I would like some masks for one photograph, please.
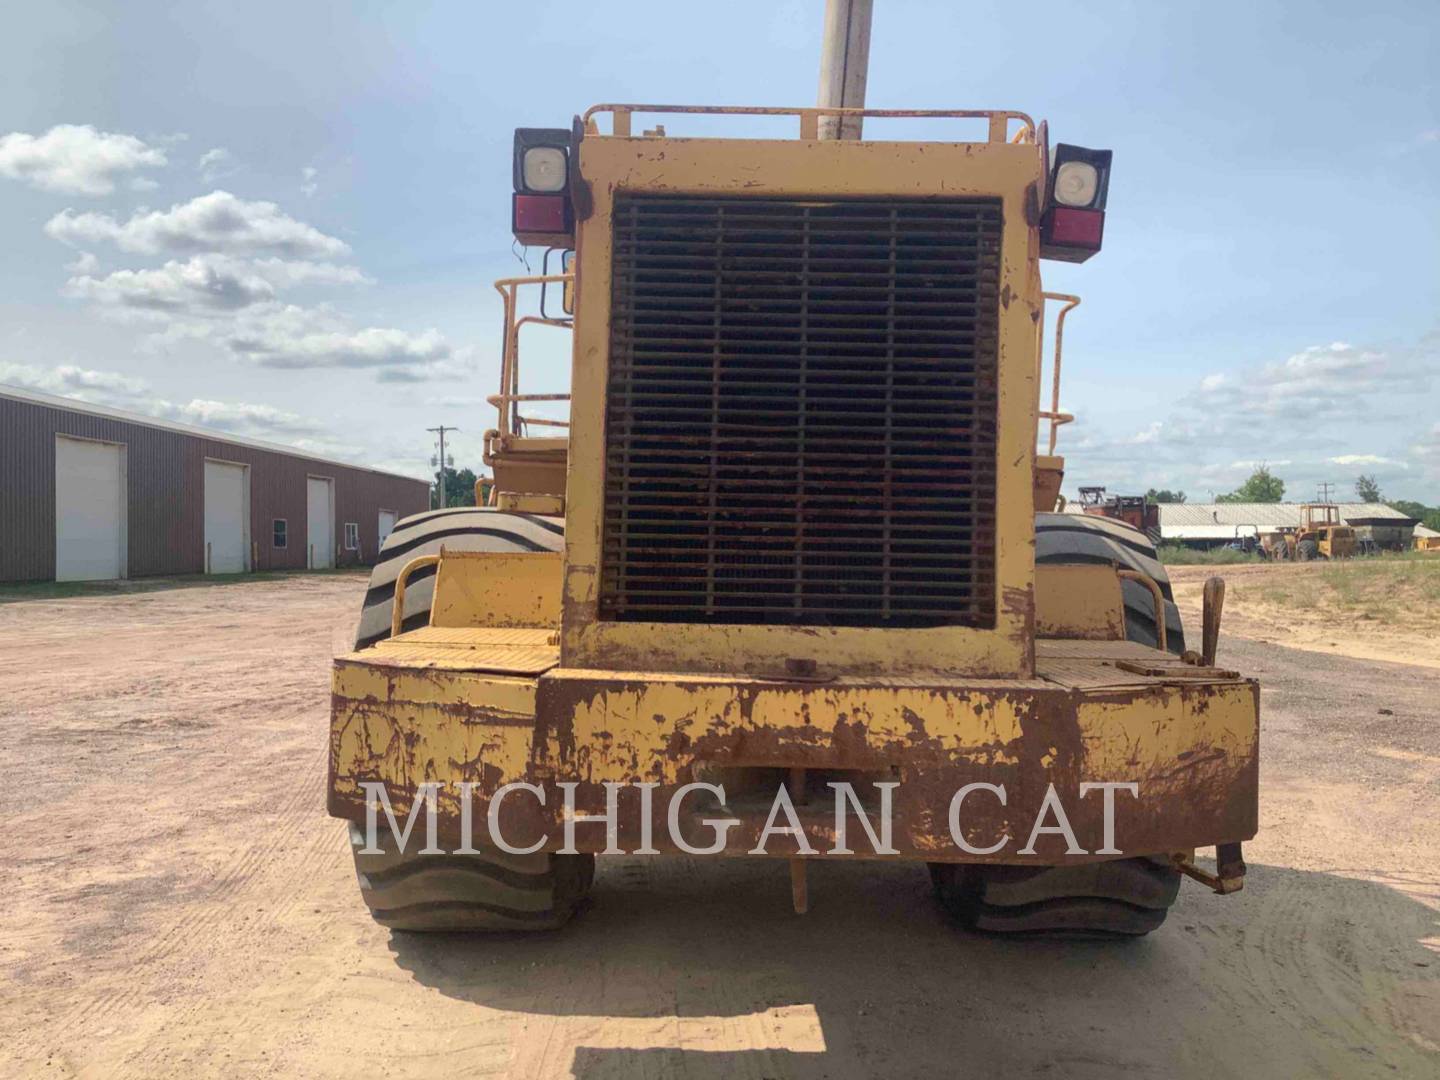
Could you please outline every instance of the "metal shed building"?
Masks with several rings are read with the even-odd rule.
[[[421,480],[306,455],[296,449],[0,385],[0,581],[74,580],[362,565],[372,563],[381,541],[398,519],[428,508],[429,484]]]
[[[1297,528],[1302,522],[1302,503],[1188,503],[1160,505],[1160,530],[1162,541],[1207,546],[1225,543],[1246,537],[1274,533],[1283,527]],[[1362,538],[1372,539],[1381,547],[1401,549],[1409,547],[1416,520],[1381,503],[1337,503],[1338,511],[1342,523],[1355,527]]]

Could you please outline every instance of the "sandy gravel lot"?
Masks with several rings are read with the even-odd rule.
[[[1440,554],[1404,564],[1368,559],[1299,563],[1290,562],[1240,564],[1215,567],[1196,565],[1168,567],[1175,595],[1188,626],[1199,626],[1204,580],[1219,572],[1227,581],[1224,630],[1250,639],[1365,660],[1380,660],[1440,668]]]
[[[791,914],[783,863],[602,859],[592,906],[559,934],[534,938],[412,938],[375,927],[358,899],[341,828],[323,812],[328,658],[348,637],[364,578],[331,575],[0,603],[0,763],[9,791],[0,848],[6,886],[0,913],[0,1075],[81,1076],[1081,1077],[1440,1076],[1440,671],[1226,639],[1221,660],[1264,679],[1262,835],[1245,850],[1252,871],[1244,893],[1221,899],[1188,882],[1166,927],[1142,942],[1118,945],[1001,942],[952,929],[933,907],[923,867],[820,863],[811,876],[811,914]]]

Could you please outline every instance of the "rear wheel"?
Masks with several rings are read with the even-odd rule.
[[[378,853],[366,854],[364,829],[351,823],[350,838],[360,892],[376,922],[395,930],[423,932],[489,932],[551,930],[565,925],[587,895],[594,876],[594,855],[549,854],[513,855],[497,850],[471,855],[402,853],[394,849],[394,838],[383,828],[377,838]]]
[[[380,853],[364,854],[364,830],[351,823],[350,838],[360,892],[377,923],[403,931],[518,931],[555,929],[567,922],[588,892],[594,873],[594,855],[538,854],[519,856],[491,849],[476,855],[420,855],[413,837],[411,854],[393,850],[394,839],[385,828],[377,838]],[[391,636],[395,579],[405,564],[419,556],[449,550],[511,552],[563,550],[563,519],[480,508],[454,508],[415,515],[398,523],[382,547],[372,572],[356,632],[355,649],[362,649]],[[433,596],[434,568],[426,566],[411,576],[406,593],[402,630],[427,625]]]
[[[1300,561],[1312,561],[1319,557],[1319,548],[1317,542],[1312,539],[1306,539],[1300,541],[1297,545],[1297,559]]]
[[[932,882],[942,906],[968,928],[992,933],[1132,937],[1144,935],[1160,927],[1178,894],[1180,873],[1166,864],[1146,857],[1057,867],[989,866],[930,864]]]
[[[1036,563],[1057,565],[1096,564],[1115,565],[1144,573],[1158,584],[1163,598],[1167,635],[1167,650],[1178,656],[1185,651],[1184,629],[1177,608],[1174,603],[1167,571],[1158,558],[1154,545],[1143,532],[1116,520],[1089,515],[1055,514],[1038,514],[1036,520]],[[1153,595],[1145,585],[1136,581],[1125,580],[1121,583],[1128,640],[1154,647],[1158,645]]]
[[[442,546],[453,551],[527,552],[564,550],[563,519],[484,508],[465,507],[426,512],[401,520],[383,544],[369,582],[356,632],[355,649],[365,648],[390,636],[395,579],[406,563],[421,555],[438,554]],[[428,623],[433,591],[434,567],[422,567],[408,581],[402,629],[409,630]]]

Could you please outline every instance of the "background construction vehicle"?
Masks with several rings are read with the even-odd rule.
[[[1306,561],[1353,557],[1360,551],[1355,529],[1342,523],[1338,506],[1332,502],[1301,505],[1301,524],[1297,526],[1283,526],[1270,536],[1264,551],[1273,559]]]
[[[378,921],[402,930],[550,928],[568,919],[591,883],[595,853],[693,851],[715,818],[734,820],[712,851],[750,855],[768,826],[758,790],[796,803],[799,836],[772,836],[765,853],[786,859],[797,911],[807,906],[806,856],[834,848],[838,821],[812,801],[832,783],[852,783],[873,808],[893,780],[893,854],[929,863],[938,898],[966,924],[990,930],[1144,934],[1162,922],[1184,873],[1229,893],[1244,879],[1240,846],[1257,828],[1258,685],[1214,665],[1223,588],[1207,587],[1203,647],[1190,651],[1151,539],[1120,520],[1054,513],[1065,464],[1056,451],[1063,321],[1080,299],[1043,291],[1039,260],[1085,261],[1101,248],[1111,153],[1049,142],[1046,126],[1015,110],[864,110],[869,3],[835,0],[829,5],[819,108],[595,105],[568,127],[516,131],[512,222],[518,240],[576,252],[567,272],[498,282],[505,311],[497,424],[485,441],[496,485],[488,507],[428,513],[398,524],[370,581],[355,649],[334,661],[328,808],[351,825],[361,892]],[[403,815],[430,799],[448,855],[365,845],[375,788]],[[574,334],[571,394],[522,385],[519,341],[523,330]],[[798,139],[683,138],[663,130],[699,113],[712,124],[758,115],[791,119]],[[955,141],[863,141],[862,125],[880,117],[950,125]],[[522,291],[563,286],[575,315],[522,314]],[[1074,835],[1023,835],[1055,793]],[[1048,405],[1039,400],[1047,303],[1055,324]],[[1135,784],[1114,807],[1114,837],[1092,784]],[[504,831],[506,849],[467,830],[485,821]],[[949,824],[957,792],[982,792]],[[1216,848],[1214,872],[1196,865],[1195,849]],[[1037,424],[1048,425],[1048,452],[1036,451]],[[645,808],[674,817],[651,831]]]
[[[1160,512],[1158,504],[1149,502],[1145,496],[1108,495],[1105,486],[1082,486],[1078,489],[1084,514],[1107,517],[1122,521],[1145,534],[1154,542],[1159,542]]]

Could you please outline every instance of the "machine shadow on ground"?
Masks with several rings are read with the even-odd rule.
[[[1440,1060],[1440,914],[1399,889],[1440,898],[1437,882],[1378,883],[1272,866],[1252,866],[1245,892],[1225,899],[1187,882],[1166,925],[1146,939],[1115,941],[1015,940],[971,934],[951,924],[933,902],[925,869],[914,864],[841,862],[813,865],[810,914],[792,914],[783,860],[603,860],[592,903],[563,931],[543,937],[390,934],[395,960],[422,984],[460,1001],[529,1015],[591,1018],[599,1047],[578,1038],[570,1066],[573,1076],[798,1077],[1025,1074],[1050,1068],[1065,1076],[1168,1075],[1207,1066],[1219,1075],[1419,1074]],[[627,1017],[691,1017],[701,1037],[681,1037],[678,1026],[649,1028],[648,1045],[626,1045]],[[784,1026],[754,1015],[788,1007],[810,1020]],[[712,1049],[728,1036],[750,1045]]]

